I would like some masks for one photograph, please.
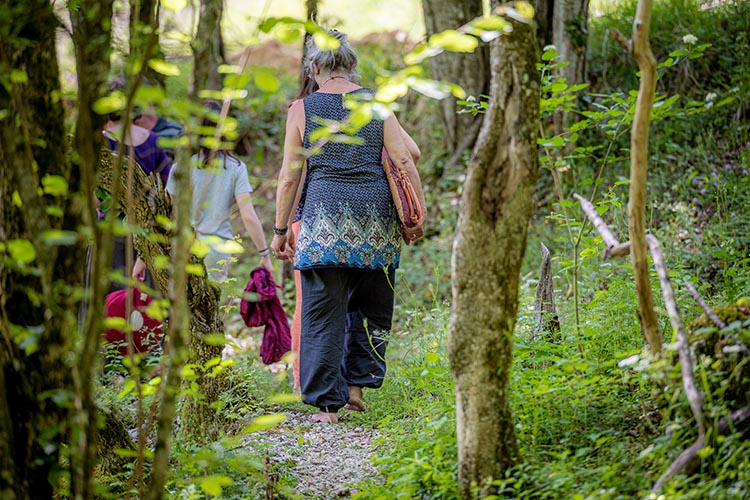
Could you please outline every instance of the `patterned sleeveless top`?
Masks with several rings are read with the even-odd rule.
[[[330,141],[317,153],[308,159],[305,191],[300,208],[300,226],[295,255],[295,268],[300,270],[324,267],[343,267],[377,269],[399,267],[401,235],[397,216],[381,160],[383,144],[383,121],[375,117],[355,134],[356,141],[352,144]],[[308,151],[314,145],[308,137],[325,121],[344,121],[350,112],[342,105],[346,95],[316,92],[304,99],[305,119],[304,147]],[[352,97],[370,97],[375,91],[363,88],[347,94]]]

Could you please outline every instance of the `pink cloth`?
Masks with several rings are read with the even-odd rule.
[[[278,287],[275,283],[271,274],[265,268],[258,266],[250,272],[250,279],[245,288],[245,292],[257,293],[258,301],[250,301],[244,298],[241,300],[240,311],[242,317],[247,327],[265,326],[260,352],[264,364],[269,364],[279,361],[283,355],[291,350],[291,335],[287,317],[276,293]]]

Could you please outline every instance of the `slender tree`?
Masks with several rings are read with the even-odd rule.
[[[460,490],[464,498],[470,498],[473,483],[479,486],[483,494],[491,493],[490,480],[500,477],[517,460],[517,446],[509,404],[509,379],[512,362],[512,337],[517,313],[519,276],[526,245],[527,226],[532,212],[532,196],[538,172],[537,138],[540,91],[539,74],[535,66],[538,51],[532,25],[513,22],[513,32],[490,43],[491,81],[489,106],[470,161],[463,193],[452,258],[452,305],[448,348],[456,389],[457,424]]]
[[[194,73],[193,94],[197,96],[200,91],[205,89],[218,90],[222,88],[222,79],[218,69],[219,65],[224,64],[225,58],[223,40],[221,29],[221,23],[223,12],[223,0],[200,0],[200,6],[198,26],[192,45],[194,57]]]
[[[159,43],[159,2],[155,0],[131,0],[130,7],[129,40],[130,60],[146,61],[150,59],[165,59]],[[149,83],[158,85],[164,88],[165,84],[165,75],[154,70],[146,64],[142,71],[143,75]]]
[[[651,110],[653,106],[656,84],[656,61],[650,46],[649,35],[651,12],[651,0],[639,0],[633,25],[632,38],[629,45],[641,71],[640,84],[631,133],[631,158],[630,185],[628,205],[628,222],[634,278],[638,292],[639,312],[643,333],[652,352],[660,352],[662,345],[661,332],[655,310],[650,278],[645,226],[645,211],[646,185],[648,165],[648,139]]]
[[[489,88],[489,52],[485,45],[470,53],[444,52],[431,61],[434,79],[455,83],[463,87],[467,94],[479,99],[481,95],[486,94]],[[456,29],[484,13],[482,0],[422,0],[426,31],[428,36],[450,29]],[[470,114],[458,114],[459,109],[454,98],[446,98],[441,103],[442,116],[445,128],[445,145],[449,155],[473,147],[481,124],[482,114],[475,117]]]

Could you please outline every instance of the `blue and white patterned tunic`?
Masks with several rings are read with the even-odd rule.
[[[373,117],[371,122],[359,130],[355,135],[359,140],[356,145],[330,141],[323,146],[321,151],[307,160],[307,184],[301,209],[300,226],[295,255],[295,268],[300,270],[325,267],[347,267],[372,269],[397,268],[399,263],[401,238],[400,227],[381,160],[383,144],[383,121]],[[321,126],[321,120],[342,122],[350,112],[343,105],[344,95],[315,92],[304,99],[305,121],[304,147],[307,151],[314,145],[309,139],[310,134]],[[347,95],[373,94],[372,89],[356,89]]]

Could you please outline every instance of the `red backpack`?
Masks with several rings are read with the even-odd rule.
[[[105,317],[120,317],[126,319],[133,329],[133,347],[136,354],[150,351],[159,346],[164,335],[162,322],[148,316],[144,311],[153,299],[146,294],[132,287],[131,291],[132,295],[131,303],[132,309],[129,320],[126,318],[127,290],[118,290],[107,295],[104,306],[105,310]],[[118,350],[122,356],[127,355],[126,332],[112,328],[104,331],[104,341],[108,348]]]

